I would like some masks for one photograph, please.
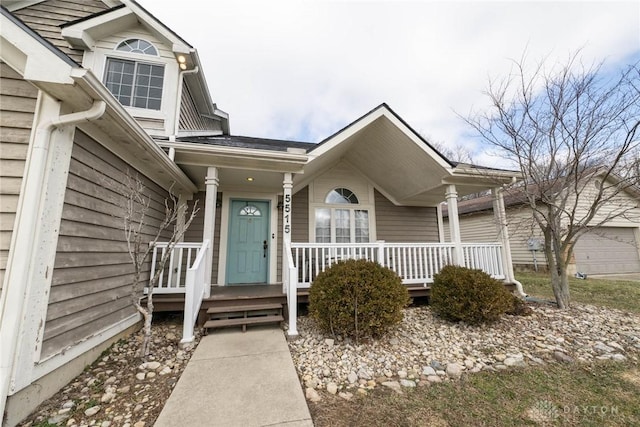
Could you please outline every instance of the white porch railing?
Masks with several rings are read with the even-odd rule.
[[[185,276],[187,271],[195,262],[203,246],[203,242],[180,242],[175,245],[153,291],[154,294],[185,293]],[[167,251],[168,246],[168,242],[157,242],[153,249],[151,264],[151,278],[155,274],[157,267],[157,263]]]
[[[378,262],[396,272],[404,284],[421,284],[425,287],[433,281],[433,277],[447,264],[459,264],[469,268],[480,269],[497,279],[505,279],[505,274],[502,255],[502,245],[498,243],[467,243],[461,244],[463,259],[456,263],[454,243],[388,243],[381,241],[375,243],[339,244],[315,243],[291,243],[291,248],[285,243],[286,262],[283,269],[283,286],[286,293],[289,310],[289,335],[297,335],[297,290],[310,287],[316,276],[338,261],[348,259],[365,259]]]
[[[183,336],[181,343],[188,343],[194,341],[194,328],[205,293],[205,287],[208,282],[205,277],[205,257],[211,253],[208,250],[209,244],[209,240],[205,240],[198,250],[194,263],[186,270],[185,289],[185,304],[183,326]]]
[[[421,284],[425,286],[433,281],[433,276],[439,272],[445,265],[455,264],[454,255],[455,244],[451,243],[387,243],[383,241],[372,243],[340,244],[316,243],[291,243],[293,263],[298,270],[298,288],[308,288],[319,273],[324,271],[337,261],[347,259],[365,259],[375,261],[393,270],[402,280],[404,284]],[[461,245],[464,259],[460,264],[470,268],[481,269],[497,279],[504,279],[505,275],[502,260],[501,245],[497,243],[466,243]]]

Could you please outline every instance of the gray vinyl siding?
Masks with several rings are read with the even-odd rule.
[[[429,242],[439,242],[436,207],[416,207],[396,206],[377,190],[375,192],[375,210],[377,239],[389,242],[404,242],[408,243]]]
[[[528,248],[528,240],[532,237],[538,237],[542,239],[542,234],[539,229],[534,223],[529,210],[515,207],[507,209],[508,228],[512,262],[514,266],[534,266],[533,254]],[[459,220],[460,225],[461,239],[463,243],[498,243],[500,238],[492,210],[460,215]],[[536,264],[541,265],[546,265],[545,254],[539,250],[536,254]],[[445,218],[444,225],[445,241],[450,241],[449,221]]]
[[[188,202],[189,212],[190,212],[194,204],[197,200],[198,208],[198,213],[185,233],[184,240],[186,242],[203,242],[203,235],[205,211],[205,192],[200,192],[195,194],[192,200]],[[217,283],[220,246],[220,240],[221,218],[222,207],[217,207],[216,210],[213,249],[213,259],[211,283]],[[218,192],[217,194],[218,200],[222,200],[222,193]]]
[[[16,215],[17,208],[25,165],[38,94],[38,90],[7,65],[0,61],[0,293],[2,287]]]
[[[309,242],[309,189],[306,187],[292,195],[292,205],[291,234],[292,242],[304,243]],[[282,281],[283,233],[282,229],[283,225],[282,210],[278,210],[278,228],[277,232],[279,237],[277,251],[277,280]]]
[[[305,187],[293,195],[292,200],[292,242],[296,242],[305,243],[310,241],[309,238],[309,187]]]
[[[221,127],[220,122],[203,116],[199,113],[193,97],[187,84],[183,82],[183,87],[182,91],[180,112],[179,125],[179,130],[208,130],[221,131]]]
[[[71,48],[61,35],[61,25],[107,9],[109,8],[101,1],[97,0],[48,0],[14,11],[13,13],[35,31],[77,62],[82,64],[83,51]]]
[[[135,313],[131,300],[133,269],[122,227],[122,206],[124,199],[117,190],[129,174],[136,177],[136,171],[129,171],[128,165],[81,131],[76,130],[65,196],[45,326],[42,353],[43,357],[53,354],[90,336]],[[138,175],[146,187],[146,194],[150,199],[150,209],[147,215],[146,237],[156,233],[157,227],[164,217],[164,201],[168,193],[142,175]],[[141,279],[148,280],[149,268],[148,262]]]

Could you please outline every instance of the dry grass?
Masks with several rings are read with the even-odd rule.
[[[617,281],[591,278],[585,280],[570,278],[569,281],[571,300],[575,302],[587,304],[598,305],[627,311],[631,312],[640,313],[640,282],[616,280]],[[548,275],[540,273],[518,273],[516,278],[522,282],[524,289],[526,293],[535,296],[553,300],[553,294]]]
[[[640,369],[637,353],[624,363],[572,364],[556,364],[497,372],[484,372],[463,377],[462,381],[433,384],[404,391],[402,396],[380,386],[366,396],[357,395],[350,401],[324,393],[322,402],[309,404],[315,425],[319,427],[364,426],[577,426],[640,426]],[[573,301],[640,313],[640,283],[593,279],[583,280],[571,279],[570,284]],[[528,294],[545,298],[553,298],[548,278],[544,274],[518,274]]]
[[[542,425],[579,426],[634,426],[640,424],[640,388],[637,363],[603,363],[590,366],[558,364],[492,373],[486,372],[464,377],[461,381],[435,384],[406,391],[401,395],[381,387],[366,396],[356,396],[350,401],[324,393],[321,403],[310,403],[310,408],[315,425],[319,427],[366,426],[531,426]]]

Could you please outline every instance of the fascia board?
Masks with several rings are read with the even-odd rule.
[[[0,18],[0,55],[3,61],[23,75],[25,79],[30,80],[64,84],[70,84],[74,82],[69,76],[72,69],[71,60],[65,61],[41,41],[36,39],[2,14]]]
[[[452,171],[451,165],[437,152],[416,135],[414,131],[410,128],[394,114],[392,113],[384,107],[382,109],[382,114],[398,128],[423,151],[438,163],[445,171]]]
[[[46,0],[9,0],[7,1],[1,1],[2,5],[6,7],[11,12],[25,8],[40,3],[44,2]]]
[[[63,27],[61,33],[62,35],[72,46],[84,49],[94,49],[95,41],[109,34],[122,30],[129,26],[134,25],[137,20],[136,14],[126,8],[120,8],[115,10],[69,25]]]
[[[134,141],[151,156],[154,163],[162,167],[165,175],[169,177],[179,187],[188,192],[194,193],[198,190],[196,186],[186,175],[167,155],[164,151],[128,112],[124,108],[92,72],[85,69],[73,69],[72,76],[78,85],[82,85],[94,97],[106,101],[108,109],[121,125],[125,127]]]
[[[176,154],[181,154],[198,155],[204,164],[208,162],[206,157],[213,157],[226,158],[233,160],[264,162],[265,166],[270,163],[284,165],[290,165],[296,173],[302,173],[302,167],[307,163],[307,155],[285,152],[272,152],[261,150],[231,147],[226,147],[189,143],[176,143],[164,142],[158,142],[159,146],[165,148],[172,148],[176,150]]]
[[[362,130],[368,125],[383,115],[382,109],[379,109],[372,112],[367,116],[364,117],[356,122],[349,125],[341,132],[335,135],[329,140],[325,142],[321,145],[309,152],[309,164],[316,159],[321,157],[329,151]]]
[[[191,46],[161,23],[158,19],[153,16],[134,1],[123,0],[122,2],[138,17],[138,20],[146,26],[150,30],[167,41],[172,47],[176,53],[184,53],[192,51],[193,47]]]
[[[445,161],[441,156],[414,133],[407,125],[388,109],[385,105],[381,105],[380,107],[348,126],[329,140],[323,143],[309,153],[310,162],[316,158],[320,157],[352,136],[361,131],[380,117],[384,117],[400,130],[418,147],[432,158],[445,170],[451,173],[452,169],[450,164]]]

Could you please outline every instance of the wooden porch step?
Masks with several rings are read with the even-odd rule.
[[[209,329],[225,327],[230,326],[242,326],[244,331],[246,330],[246,326],[249,325],[277,323],[284,321],[284,317],[281,315],[268,315],[266,316],[260,316],[241,318],[218,319],[214,320],[210,320],[205,323],[204,326],[205,329]]]
[[[211,307],[207,309],[207,314],[233,313],[238,312],[246,312],[268,310],[282,310],[282,304],[278,303],[265,303],[261,304],[252,304],[229,306],[217,306]]]

